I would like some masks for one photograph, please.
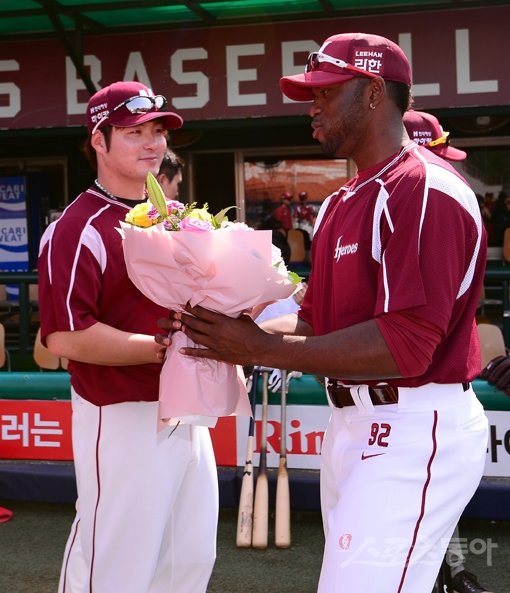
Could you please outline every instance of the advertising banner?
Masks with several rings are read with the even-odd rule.
[[[463,7],[453,10],[425,10],[418,13],[394,13],[291,22],[265,23],[238,26],[167,30],[87,35],[83,38],[83,65],[96,89],[118,80],[138,80],[169,98],[169,107],[178,111],[186,122],[223,119],[306,116],[308,106],[284,98],[279,86],[280,76],[302,73],[309,52],[318,50],[323,40],[333,34],[357,31],[382,35],[398,43],[411,61],[413,73],[413,92],[417,109],[432,109],[508,105],[510,81],[505,60],[500,57],[506,55],[510,6]],[[89,94],[62,42],[55,36],[37,41],[37,54],[46,56],[44,69],[34,57],[34,42],[29,39],[0,41],[0,129],[83,126]]]
[[[69,401],[0,400],[0,459],[65,460],[72,460],[71,427],[71,405]],[[320,405],[289,405],[287,409],[286,436],[288,468],[318,470],[320,466],[320,452],[330,413],[328,406]],[[231,416],[219,419],[217,425],[210,430],[218,466],[244,467],[248,432],[248,418]],[[510,478],[510,412],[486,410],[490,428],[484,476]],[[267,445],[267,466],[276,469],[279,463],[281,426],[279,406],[270,405],[268,412]],[[254,467],[258,467],[260,452],[261,422],[257,419],[255,425],[255,440],[253,460]],[[258,405],[255,418],[260,418],[262,410]]]
[[[28,271],[28,239],[26,197],[26,181],[24,176],[11,176],[7,177],[0,177],[0,271]],[[7,286],[8,299],[17,300],[19,296],[19,286]]]
[[[14,400],[0,402],[0,459],[62,460],[72,460],[71,423],[71,406],[69,401],[51,401]]]

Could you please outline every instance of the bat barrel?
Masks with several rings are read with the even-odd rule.
[[[267,430],[268,408],[268,372],[264,369],[262,372],[262,408],[261,431],[261,445],[259,467],[256,484],[254,504],[252,544],[253,548],[262,549],[267,548],[268,542],[268,516],[269,498],[267,468]]]
[[[254,485],[253,466],[254,434],[255,422],[254,422],[259,372],[255,367],[252,377],[252,383],[250,397],[251,401],[252,415],[250,419],[247,444],[246,458],[240,494],[236,538],[236,543],[237,547],[251,547],[252,543],[253,518],[254,508]]]
[[[281,548],[289,548],[291,544],[290,512],[290,497],[289,480],[287,468],[286,429],[286,409],[287,387],[287,379],[288,375],[286,370],[281,370],[281,394],[280,439],[280,456],[277,481],[275,512],[275,546]]]

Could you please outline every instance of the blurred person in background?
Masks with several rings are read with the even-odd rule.
[[[313,233],[313,228],[315,220],[315,215],[313,207],[308,203],[308,192],[304,191],[299,193],[299,202],[295,208],[296,228],[306,231],[309,235],[311,237]]]
[[[464,160],[467,156],[466,152],[449,145],[449,132],[445,132],[436,117],[431,114],[422,111],[408,110],[403,117],[403,122],[410,139],[423,146],[442,158],[451,161],[456,162]],[[446,553],[446,561],[450,567],[453,585],[457,593],[488,593],[487,588],[481,585],[474,574],[466,570],[464,564],[465,558],[462,551],[459,528],[457,524]]]
[[[179,188],[183,178],[182,171],[185,165],[184,161],[177,155],[172,150],[168,149],[165,154],[158,173],[157,179],[162,188],[165,197],[169,200],[177,200],[179,195]]]
[[[277,229],[286,235],[289,230],[293,228],[291,204],[293,197],[290,192],[284,192],[280,197],[280,204],[274,211],[272,216],[276,223]]]

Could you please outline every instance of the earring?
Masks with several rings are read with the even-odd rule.
[[[375,106],[372,102],[371,104],[370,102],[369,107],[371,110],[375,110]]]

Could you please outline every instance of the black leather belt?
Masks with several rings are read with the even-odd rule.
[[[341,384],[338,380],[332,379],[327,379],[327,387],[328,393],[332,402],[335,407],[339,408],[356,405],[355,404],[351,394],[350,387]],[[369,387],[369,396],[374,406],[379,405],[385,405],[398,403],[398,388],[387,384],[373,387]],[[462,383],[463,391],[468,391],[470,384],[468,383]]]
[[[333,405],[338,408],[356,405],[355,404],[351,394],[350,387],[345,386],[336,380],[328,379],[327,390]],[[393,404],[398,402],[398,388],[387,385],[379,385],[381,386],[369,387],[369,395],[373,405],[384,405]]]

